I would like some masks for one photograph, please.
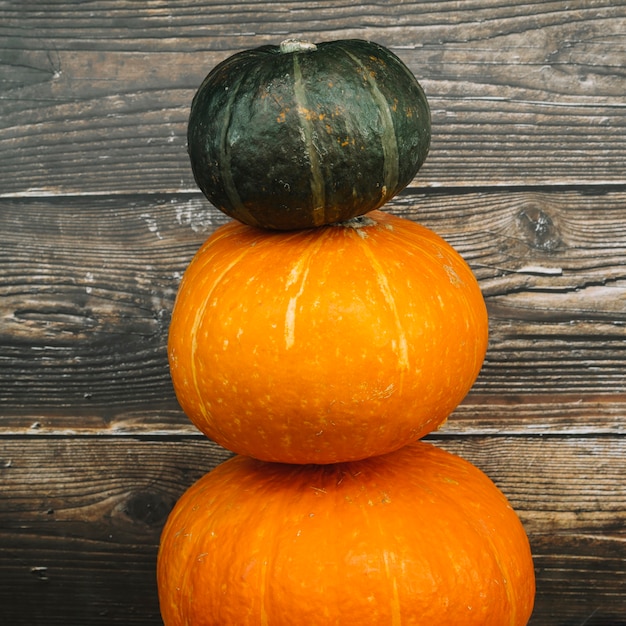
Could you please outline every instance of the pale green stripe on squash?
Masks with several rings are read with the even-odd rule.
[[[382,126],[381,145],[383,153],[383,169],[384,185],[381,191],[382,200],[386,201],[388,195],[395,193],[399,177],[399,149],[392,116],[388,101],[379,88],[375,79],[371,74],[369,69],[365,66],[357,56],[347,50],[343,49],[344,53],[349,56],[362,71],[365,79],[370,89],[373,98],[377,104],[382,118]]]
[[[316,225],[322,225],[325,221],[325,208],[326,202],[325,185],[318,153],[313,143],[313,131],[307,99],[300,66],[297,53],[293,56],[294,78],[294,93],[300,125],[302,130],[304,147],[306,151],[311,172],[310,184],[312,197],[313,220]]]
[[[225,109],[226,115],[227,116],[222,125],[220,137],[220,158],[218,164],[224,189],[232,206],[237,209],[239,214],[248,224],[255,225],[259,225],[258,221],[248,210],[242,201],[232,175],[231,160],[231,152],[228,139],[228,135],[231,125],[233,111],[240,87],[245,77],[245,73],[242,72],[239,77],[235,85],[229,91],[229,95]]]

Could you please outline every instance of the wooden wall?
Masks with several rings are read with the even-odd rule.
[[[486,0],[413,2],[247,1],[57,1],[0,2],[0,623],[13,626],[160,625],[154,574],[158,537],[168,512],[185,487],[228,455],[198,434],[178,408],[169,378],[165,347],[170,313],[181,274],[200,243],[225,219],[203,199],[193,182],[185,147],[186,120],[192,95],[211,66],[236,51],[298,35],[316,41],[354,37],[372,39],[395,50],[417,76],[428,94],[434,119],[431,156],[412,184],[387,208],[436,230],[463,254],[479,278],[490,311],[491,337],[486,362],[474,389],[432,441],[467,458],[487,472],[511,500],[529,532],[536,566],[538,590],[533,626],[626,625],[626,103],[626,3],[600,0],[525,2]]]

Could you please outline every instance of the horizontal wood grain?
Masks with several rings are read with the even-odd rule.
[[[192,96],[209,69],[234,52],[295,36],[318,41],[354,37],[375,40],[396,52],[422,82],[432,109],[433,137],[429,158],[412,183],[386,208],[437,231],[465,257],[479,280],[490,314],[490,340],[486,361],[473,389],[443,427],[426,439],[476,463],[501,487],[520,516],[530,536],[539,586],[532,626],[626,626],[626,251],[626,71],[626,3],[610,0],[515,2],[508,0],[365,2],[243,0],[229,4],[203,0],[109,0],[37,2],[0,2],[0,624],[15,626],[159,626],[155,568],[159,535],[168,512],[185,488],[231,454],[201,436],[179,408],[170,382],[166,351],[169,318],[181,276],[197,248],[226,218],[204,200],[193,181],[186,150],[186,125]]]
[[[26,438],[0,439],[0,553],[0,624],[34,624],[66,625],[103,624],[160,624],[155,578],[156,552],[161,528],[170,509],[185,487],[226,456],[225,452],[202,442],[182,442],[176,445],[158,441],[59,438],[31,443]]]
[[[7,437],[0,439],[0,599],[0,621],[7,624],[45,624],[69,626],[89,624],[159,625],[154,573],[160,530],[175,501],[189,485],[229,455],[198,435],[174,441],[155,438],[98,437],[68,438]],[[620,623],[626,609],[626,579],[622,576],[625,557],[626,487],[622,479],[626,468],[626,441],[620,437],[482,437],[438,438],[432,435],[428,440],[473,462],[490,476],[510,500],[529,533],[537,575],[538,594],[532,626],[583,624],[601,626]],[[30,621],[22,620],[25,611]]]
[[[200,244],[225,218],[198,195],[180,195],[12,199],[0,200],[0,395],[3,427],[15,432],[77,432],[92,428],[102,432],[127,432],[134,429],[185,432],[188,427],[173,394],[165,353],[169,318],[182,273]],[[598,194],[577,190],[483,191],[478,192],[402,194],[388,209],[440,232],[467,259],[477,275],[490,313],[490,342],[484,367],[469,397],[451,421],[455,427],[493,429],[499,423],[544,432],[552,426],[562,431],[568,418],[576,431],[586,424],[593,428],[621,430],[626,383],[626,234],[623,217],[626,192],[612,189]],[[550,407],[543,416],[535,410],[542,403]],[[529,405],[528,413],[514,405]],[[504,411],[498,416],[490,403]]]
[[[623,95],[626,89],[623,59],[626,48],[626,5],[609,1],[517,3],[494,0],[480,2],[364,3],[245,2],[230,4],[206,2],[102,2],[14,3],[0,7],[0,194],[6,197],[87,193],[171,192],[195,190],[186,152],[186,125],[192,96],[207,72],[222,59],[239,50],[279,41],[291,35],[317,40],[355,37],[372,39],[393,49],[423,83],[433,112],[433,141],[430,155],[414,182],[414,187],[496,185],[625,183],[626,131]]]

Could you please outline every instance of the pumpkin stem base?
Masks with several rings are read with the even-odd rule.
[[[308,52],[316,50],[317,46],[313,43],[308,41],[292,38],[282,41],[279,45],[281,53],[302,52]]]
[[[348,228],[358,229],[377,225],[377,221],[366,215],[358,215],[360,216],[353,217],[347,220],[335,223],[334,226]]]

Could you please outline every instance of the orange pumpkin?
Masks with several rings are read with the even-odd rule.
[[[264,462],[241,456],[233,457],[204,476],[181,497],[168,518],[161,537],[157,570],[160,605],[165,626],[292,626],[296,625],[413,626],[523,626],[528,622],[533,606],[535,589],[534,570],[528,539],[517,515],[492,481],[478,468],[459,457],[424,442],[416,442],[394,453],[355,462],[332,465],[293,465]]]
[[[178,399],[190,420],[209,437],[229,450],[263,460],[296,463],[327,463],[354,460],[392,451],[438,427],[464,398],[480,371],[487,347],[488,318],[478,282],[461,256],[437,234],[411,221],[376,210],[344,224],[290,232],[267,231],[232,221],[214,232],[195,255],[183,277],[172,314],[168,345],[171,376]]]

